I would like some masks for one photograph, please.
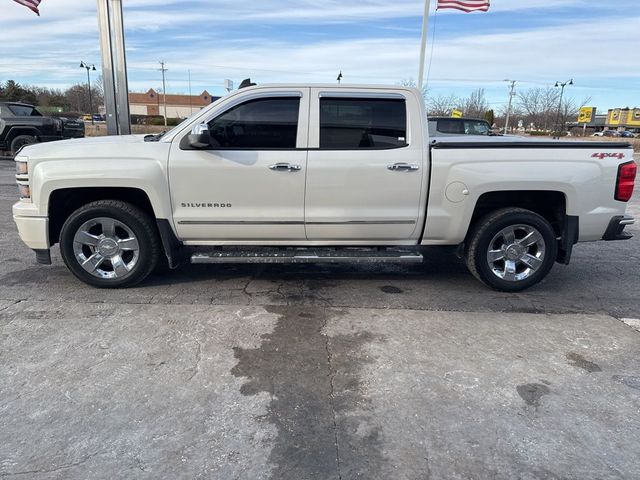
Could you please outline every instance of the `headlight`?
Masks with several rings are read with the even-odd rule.
[[[16,167],[16,174],[19,175],[24,175],[28,174],[28,163],[29,162],[20,160],[19,162],[17,159],[15,163]]]

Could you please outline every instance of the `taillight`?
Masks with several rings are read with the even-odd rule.
[[[633,161],[619,165],[614,199],[619,201],[628,202],[631,198],[633,193],[635,180],[637,172],[637,167],[636,162]]]

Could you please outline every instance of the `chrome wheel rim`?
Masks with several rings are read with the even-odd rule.
[[[90,220],[82,224],[78,229],[74,237],[73,247],[76,260],[84,270],[93,276],[102,279],[123,278],[130,274],[138,262],[140,249],[138,240],[131,229],[123,223],[115,219],[106,217],[98,217]]]
[[[490,242],[486,256],[489,267],[493,274],[499,278],[511,282],[516,282],[524,280],[530,277],[543,266],[546,251],[544,238],[537,229],[529,225],[520,224],[506,227],[497,233]]]

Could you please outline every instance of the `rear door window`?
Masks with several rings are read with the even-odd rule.
[[[406,139],[407,125],[406,103],[404,99],[336,98],[320,98],[320,149],[378,149],[399,148],[407,145]]]

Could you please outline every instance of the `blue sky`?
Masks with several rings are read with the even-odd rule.
[[[260,83],[283,82],[333,82],[341,69],[346,83],[397,83],[404,79],[417,78],[421,20],[422,0],[247,0],[124,0],[130,89],[137,92],[162,86],[158,60],[167,61],[168,93],[187,93],[190,69],[194,94],[206,88],[213,94],[223,93],[223,79],[232,78],[236,83],[249,76]],[[591,104],[600,108],[640,105],[640,10],[637,0],[493,0],[490,12],[470,14],[452,11],[431,12],[429,44],[430,64],[429,87],[432,93],[464,95],[477,88],[485,88],[490,105],[499,110],[507,100],[507,78],[518,80],[518,89],[542,87],[573,78],[576,84],[566,92],[578,101],[591,96]],[[83,81],[85,72],[78,67],[80,59],[100,66],[95,0],[43,0],[40,17],[10,0],[0,0],[0,81],[14,79],[22,83],[64,87]]]

